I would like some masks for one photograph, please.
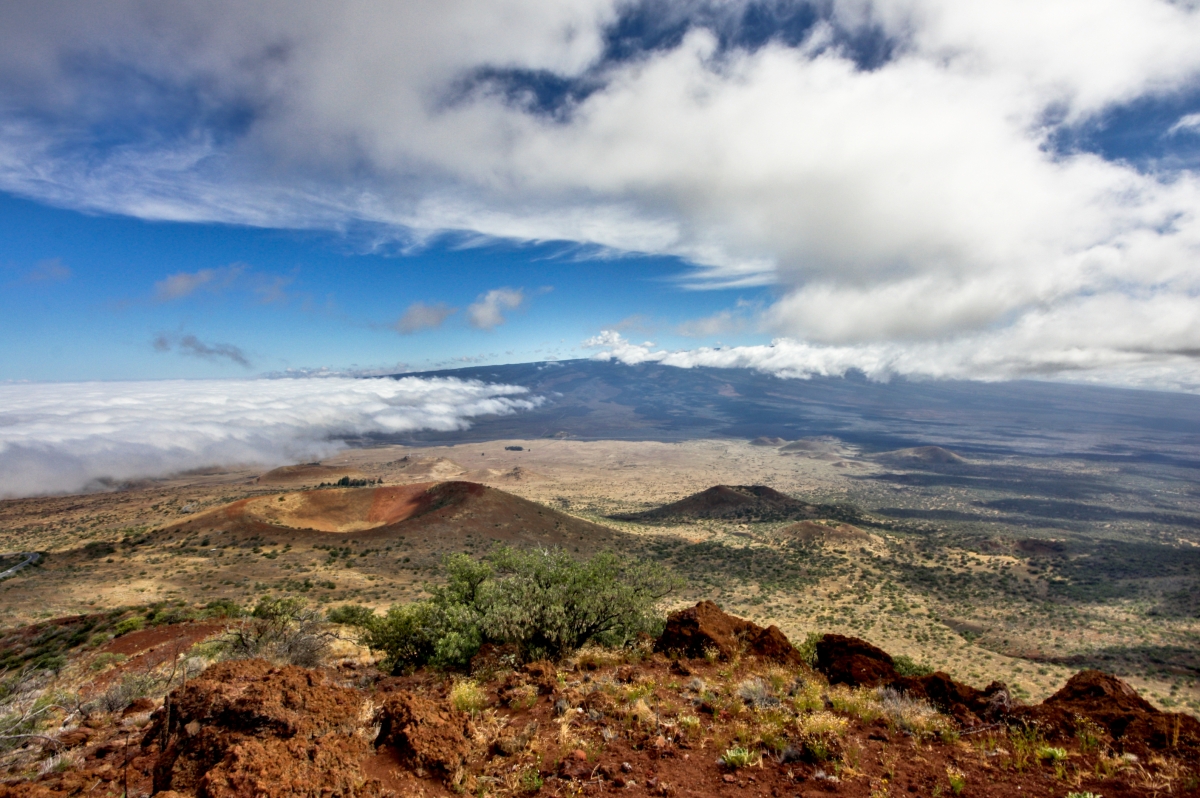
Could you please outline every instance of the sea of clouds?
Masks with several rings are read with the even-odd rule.
[[[323,458],[345,447],[345,438],[374,433],[397,433],[424,430],[450,431],[467,428],[474,417],[532,409],[544,401],[521,387],[445,378],[358,379],[324,378],[13,384],[0,385],[0,498],[84,491],[135,479],[158,477],[196,468],[237,465],[270,466]]]

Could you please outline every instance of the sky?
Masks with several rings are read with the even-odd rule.
[[[577,357],[752,368],[790,377],[861,370],[874,378],[1055,379],[1193,392],[1200,390],[1200,12],[1195,0],[521,0],[316,3],[309,0],[191,0],[0,3],[0,380],[13,385],[179,379],[249,382],[265,376],[364,375]]]

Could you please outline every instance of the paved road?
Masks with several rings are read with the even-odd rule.
[[[20,556],[25,558],[22,562],[0,573],[0,581],[14,575],[24,568],[37,562],[41,559],[41,555],[35,552],[19,552],[21,553],[4,554],[0,554],[0,556]]]

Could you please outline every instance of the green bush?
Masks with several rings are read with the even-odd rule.
[[[908,677],[919,677],[928,675],[934,672],[932,667],[917,662],[907,655],[898,655],[893,658],[896,672],[898,675]]]
[[[663,623],[654,611],[655,605],[681,585],[657,566],[630,561],[605,552],[581,562],[562,551],[525,551],[503,547],[479,562],[462,553],[445,559],[446,585],[430,589],[430,600],[394,606],[382,617],[361,606],[349,605],[330,612],[329,620],[356,626],[362,631],[361,643],[386,654],[385,665],[395,670],[427,664],[443,667],[460,667],[467,664],[483,643],[515,644],[523,660],[558,659],[591,642],[612,645],[624,645],[642,632],[655,634]]]
[[[114,634],[118,636],[124,635],[136,631],[141,630],[145,624],[144,618],[139,616],[134,616],[125,619],[117,623],[114,627]]]

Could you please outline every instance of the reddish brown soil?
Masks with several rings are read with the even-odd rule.
[[[565,664],[533,663],[480,682],[488,708],[471,716],[451,706],[448,675],[422,671],[406,676],[365,679],[361,669],[311,670],[246,661],[220,663],[180,689],[143,725],[113,719],[75,735],[86,756],[83,768],[0,785],[0,798],[52,798],[122,794],[128,777],[129,793],[175,796],[443,796],[466,794],[572,796],[610,793],[659,796],[814,796],[953,795],[960,775],[965,796],[1039,796],[1061,798],[1071,791],[1089,791],[1105,796],[1200,795],[1196,730],[1185,723],[1175,737],[1155,737],[1178,717],[1157,712],[1119,679],[1095,672],[1082,672],[1042,706],[1012,708],[1004,722],[943,736],[913,737],[882,719],[871,721],[841,713],[846,729],[834,739],[828,759],[759,735],[767,715],[735,699],[744,681],[783,677],[777,696],[788,701],[787,683],[825,685],[824,678],[800,664],[781,667],[744,654],[728,661],[673,660],[661,654],[629,653],[598,666],[596,656]],[[1021,738],[1004,724],[1032,727],[1067,753],[1059,766],[1016,752]],[[889,662],[886,653],[852,638],[822,641],[826,666],[858,656]],[[1100,738],[1086,750],[1074,734],[1059,736],[1045,721],[1068,718],[1076,725],[1080,716],[1102,727]],[[907,682],[930,697],[963,696],[971,689],[939,674]],[[747,630],[745,622],[702,604],[693,613],[709,631]],[[766,752],[761,763],[735,770],[720,763],[721,752],[738,743]],[[800,747],[805,732],[787,725],[779,732]],[[1116,758],[1137,748],[1133,761]]]
[[[97,651],[97,655],[109,653],[123,655],[130,658],[108,669],[80,689],[84,697],[94,696],[121,679],[123,675],[130,673],[147,673],[167,663],[177,659],[198,643],[223,631],[227,624],[215,622],[199,622],[180,624],[164,625],[129,633],[106,643]]]

